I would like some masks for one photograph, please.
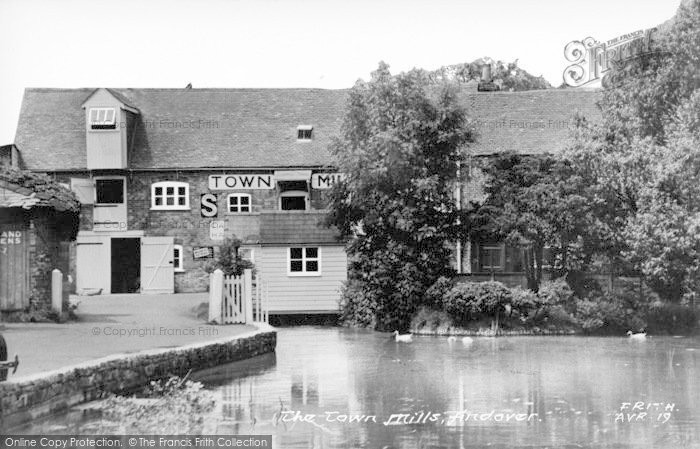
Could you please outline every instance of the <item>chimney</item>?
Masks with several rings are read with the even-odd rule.
[[[487,63],[482,66],[482,72],[481,79],[478,85],[477,90],[481,92],[484,91],[495,91],[499,90],[498,86],[493,82],[491,72],[491,65]]]

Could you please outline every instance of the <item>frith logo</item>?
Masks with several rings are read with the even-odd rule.
[[[573,63],[566,68],[563,74],[564,82],[571,87],[580,87],[598,80],[603,80],[604,76],[613,68],[625,61],[652,52],[651,45],[652,34],[657,31],[656,27],[646,30],[641,30],[612,39],[606,42],[600,42],[591,37],[587,37],[581,41],[573,41],[566,45],[564,53],[567,61]]]

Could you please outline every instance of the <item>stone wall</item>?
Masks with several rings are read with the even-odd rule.
[[[190,370],[194,371],[248,358],[274,351],[276,344],[276,333],[269,328],[251,334],[175,348],[144,351],[139,353],[118,355],[92,361],[64,369],[0,383],[0,431],[67,408],[73,405],[102,397],[107,393],[128,392],[146,385],[151,381],[175,375],[184,376]]]

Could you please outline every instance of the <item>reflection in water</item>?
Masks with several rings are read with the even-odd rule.
[[[272,434],[277,448],[474,448],[491,447],[700,448],[700,392],[698,388],[700,338],[657,337],[640,343],[624,338],[552,337],[475,338],[471,345],[449,344],[444,337],[414,337],[413,343],[396,343],[384,334],[346,329],[301,327],[279,330],[277,353],[196,374],[219,397],[218,405],[207,426],[210,432],[233,434]],[[46,431],[49,421],[30,428],[37,432]],[[66,415],[53,420],[66,425]]]

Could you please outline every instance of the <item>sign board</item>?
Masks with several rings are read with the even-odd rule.
[[[208,218],[212,218],[216,217],[218,212],[217,201],[217,195],[210,193],[206,193],[201,195],[200,203],[201,207],[200,211],[202,217]]]
[[[224,234],[225,226],[225,221],[221,220],[215,220],[210,223],[210,239],[214,241],[223,241],[225,238],[225,232]]]
[[[18,230],[11,230],[7,231],[3,231],[0,235],[0,245],[18,245],[22,244],[22,231]]]
[[[213,258],[214,256],[214,251],[213,247],[195,247],[193,250],[193,259],[196,260],[209,258]]]
[[[208,179],[208,186],[210,190],[269,190],[275,188],[275,180],[273,174],[243,174],[241,175],[210,175]]]
[[[344,179],[345,175],[342,173],[316,173],[311,176],[311,187],[314,189],[329,189],[337,182]]]

